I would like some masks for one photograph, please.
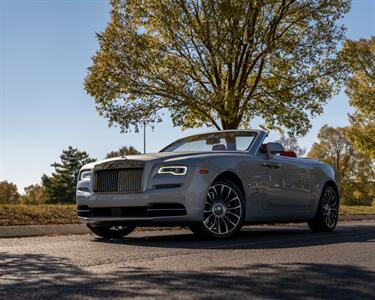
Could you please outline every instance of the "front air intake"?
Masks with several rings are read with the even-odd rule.
[[[187,214],[185,206],[181,204],[177,203],[155,203],[147,206],[127,207],[94,207],[90,208],[92,218],[93,217],[98,217],[102,218],[111,217],[137,218],[169,217],[182,216]]]

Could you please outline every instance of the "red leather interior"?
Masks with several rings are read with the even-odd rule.
[[[284,156],[297,158],[297,156],[295,152],[293,151],[284,151],[280,153],[280,156]]]
[[[268,152],[267,148],[267,144],[262,144],[259,151],[260,153],[265,154]]]
[[[297,158],[297,156],[295,152],[293,151],[284,151],[279,153],[280,156],[292,157]],[[267,145],[268,144],[262,144],[260,148],[260,153],[266,154],[268,152]]]

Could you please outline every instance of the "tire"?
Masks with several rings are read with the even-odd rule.
[[[331,185],[326,185],[323,190],[320,200],[317,212],[314,218],[308,222],[309,228],[314,232],[332,232],[335,228],[337,224],[338,219],[339,201],[339,196],[335,188]]]
[[[228,238],[238,233],[242,225],[245,213],[245,206],[244,195],[238,187],[230,181],[225,180],[221,180],[213,183],[210,187],[205,200],[203,216],[202,222],[198,224],[190,226],[191,230],[197,237],[204,238],[212,238],[221,239]]]
[[[133,232],[136,227],[134,226],[114,226],[110,227],[104,226],[93,226],[89,224],[87,224],[87,226],[90,230],[92,232],[96,235],[106,239],[119,239],[130,234],[132,232]]]

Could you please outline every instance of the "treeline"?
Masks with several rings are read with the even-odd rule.
[[[329,164],[335,169],[337,182],[340,190],[341,198],[341,203],[347,205],[370,205],[375,204],[375,173],[374,162],[369,155],[364,152],[359,151],[356,147],[351,137],[350,133],[353,128],[351,126],[345,127],[339,127],[335,128],[325,125],[320,130],[318,137],[319,141],[314,143],[308,155],[309,158],[317,159],[321,161]]]
[[[75,202],[76,184],[79,170],[85,164],[96,161],[96,159],[90,157],[87,152],[79,150],[70,146],[68,149],[62,151],[60,158],[60,162],[56,162],[50,165],[55,169],[50,176],[44,175],[42,176],[40,184],[35,184],[25,187],[23,195],[19,194],[16,184],[6,181],[0,182],[0,204],[24,204],[28,205],[45,204],[71,204]],[[125,146],[117,150],[109,152],[105,157],[108,158],[125,155],[140,154],[133,146],[127,147]]]
[[[367,205],[374,203],[375,193],[375,80],[375,36],[370,39],[363,39],[356,41],[347,41],[344,46],[340,54],[341,60],[345,63],[348,74],[345,92],[349,99],[349,103],[356,111],[349,115],[350,126],[342,128],[340,127],[334,128],[327,126],[322,127],[318,136],[319,142],[314,144],[308,156],[330,164],[335,168],[337,179],[341,192],[343,203],[350,204],[360,204]]]

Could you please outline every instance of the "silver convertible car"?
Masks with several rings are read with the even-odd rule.
[[[79,218],[85,221],[92,232],[104,238],[120,238],[132,232],[136,226],[189,226],[195,235],[207,237],[226,238],[236,234],[244,224],[252,224],[282,222],[307,222],[312,231],[333,231],[338,220],[339,194],[332,167],[319,161],[296,157],[293,151],[284,151],[282,144],[266,141],[267,133],[260,130],[230,130],[195,135],[179,139],[157,153],[118,157],[86,165],[80,170],[77,188],[77,211]]]

